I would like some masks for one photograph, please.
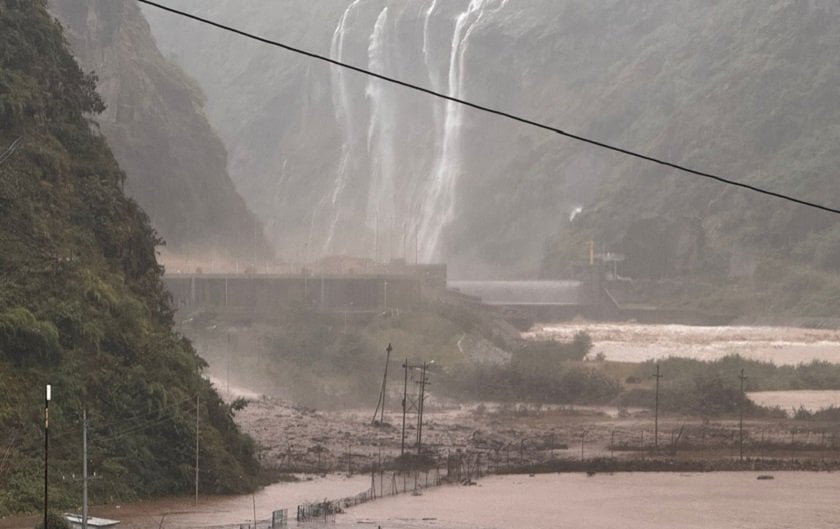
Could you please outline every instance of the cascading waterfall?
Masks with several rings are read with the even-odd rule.
[[[331,73],[332,104],[342,143],[331,188],[326,190],[312,219],[312,230],[323,230],[323,254],[342,250],[379,259],[394,257],[393,239],[402,237],[402,255],[414,254],[421,263],[441,260],[442,233],[454,218],[456,186],[463,169],[462,141],[465,109],[460,104],[429,99],[430,117],[405,106],[405,92],[381,80],[369,78],[365,81],[364,98],[356,91],[363,85],[342,68],[333,66]],[[427,79],[429,88],[460,98],[465,98],[465,60],[470,38],[483,19],[497,13],[508,0],[464,0],[462,11],[450,19],[452,8],[439,0],[417,0],[416,32],[397,31],[405,5],[387,0],[352,0],[343,12],[332,35],[329,56],[340,61],[358,65],[362,54],[360,32],[367,30],[367,67],[374,72],[398,77],[409,71]],[[448,44],[435,42],[434,36],[445,26],[452,31]],[[400,49],[417,49],[417,62],[408,64]],[[415,142],[421,130],[433,131],[419,143]],[[366,201],[362,206],[359,191],[366,191]],[[413,238],[415,249],[405,250]]]
[[[369,78],[366,90],[366,96],[370,103],[370,116],[367,140],[367,147],[371,170],[366,217],[366,224],[378,230],[377,225],[383,221],[390,226],[388,230],[387,245],[388,255],[391,256],[391,241],[396,220],[394,171],[395,167],[395,157],[393,139],[396,128],[395,109],[396,103],[393,99],[393,92],[389,87],[383,86],[383,81],[373,78]],[[388,7],[384,7],[377,18],[369,41],[368,56],[368,68],[375,73],[388,73],[387,56],[387,35]]]
[[[449,101],[446,104],[440,152],[428,184],[420,213],[419,234],[420,259],[425,263],[441,259],[440,237],[444,226],[452,220],[454,212],[454,198],[455,188],[461,167],[461,135],[463,124],[464,109],[462,105]],[[491,0],[471,0],[466,9],[457,17],[451,42],[448,75],[448,94],[453,97],[464,98],[464,57],[470,35],[483,17],[486,9]],[[497,10],[505,6],[503,1],[498,5]]]
[[[423,40],[422,49],[425,65],[429,75],[429,79],[433,90],[438,91],[440,84],[439,76],[432,60],[430,46],[430,23],[432,16],[437,8],[438,0],[432,0],[430,5],[425,13],[423,25]]]
[[[336,226],[340,217],[340,213],[336,206],[338,201],[345,189],[351,171],[349,166],[352,160],[356,134],[354,110],[351,103],[347,85],[345,69],[337,66],[332,66],[331,73],[333,103],[336,120],[341,130],[342,136],[341,156],[332,192],[328,199],[332,215],[324,245],[324,253],[330,251],[335,235]],[[330,57],[341,62],[344,60],[344,47],[349,17],[361,0],[353,0],[342,15],[334,32],[330,48]]]

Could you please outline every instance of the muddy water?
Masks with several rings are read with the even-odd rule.
[[[278,483],[265,488],[252,496],[200,497],[197,507],[192,497],[141,502],[122,505],[92,506],[89,515],[120,520],[119,529],[176,529],[222,527],[237,527],[241,524],[252,523],[255,515],[258,521],[269,519],[272,511],[284,508],[290,509],[290,516],[294,516],[296,506],[303,503],[344,497],[356,494],[370,488],[370,476],[357,476],[330,475],[320,478],[291,483]],[[23,517],[14,519],[0,520],[0,529],[32,529],[38,517]]]
[[[665,473],[597,475],[590,477],[577,474],[493,477],[484,479],[475,487],[445,487],[424,492],[423,497],[405,496],[385,499],[350,509],[348,513],[339,517],[334,528],[375,527],[405,529],[436,528],[459,529],[506,529],[510,528],[551,529],[559,527],[574,529],[683,529],[834,528],[840,521],[840,475],[824,473],[775,472],[773,480],[757,480],[757,472],[738,473],[670,474]]]
[[[636,362],[673,356],[693,358],[700,360],[713,360],[732,354],[739,354],[747,358],[770,362],[780,365],[790,365],[817,360],[840,363],[840,331],[779,327],[755,327],[745,326],[711,327],[676,325],[647,325],[628,323],[584,323],[571,322],[567,323],[537,325],[529,332],[523,334],[526,339],[547,339],[570,340],[576,332],[585,331],[592,337],[594,344],[591,356],[601,353],[609,360]]]
[[[798,409],[803,408],[808,411],[812,412],[832,407],[840,407],[840,391],[834,390],[792,390],[790,391],[775,391],[751,392],[747,394],[750,400],[762,406],[773,407],[778,407],[793,415]]]

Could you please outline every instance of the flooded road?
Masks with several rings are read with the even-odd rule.
[[[90,507],[90,515],[120,520],[119,529],[176,529],[222,527],[237,527],[241,524],[253,523],[255,510],[257,521],[269,519],[272,511],[288,507],[290,516],[294,517],[296,506],[303,503],[343,497],[356,494],[370,487],[370,475],[356,475],[352,477],[336,474],[321,478],[311,479],[301,476],[302,481],[289,483],[277,483],[260,490],[253,495],[201,497],[196,507],[193,497],[172,498],[119,505],[95,506]],[[0,520],[0,529],[31,529],[38,520],[37,516]]]
[[[384,529],[416,529],[435,528],[458,529],[553,529],[559,527],[571,529],[699,529],[834,528],[840,518],[840,475],[828,473],[774,472],[772,480],[759,480],[756,472],[732,472],[691,474],[655,473],[598,474],[591,477],[581,474],[550,474],[534,476],[499,476],[482,479],[475,487],[451,486],[425,491],[421,497],[405,496],[389,498],[352,508],[348,513],[339,517],[334,528],[380,527]]]
[[[527,339],[555,339],[565,341],[571,340],[576,333],[583,331],[590,335],[594,344],[590,357],[602,352],[607,360],[631,362],[640,362],[670,357],[683,357],[701,360],[715,360],[728,355],[739,354],[746,358],[769,362],[779,365],[793,365],[819,360],[840,364],[840,331],[783,327],[736,326],[716,327],[623,323],[569,323],[539,324],[523,335]]]

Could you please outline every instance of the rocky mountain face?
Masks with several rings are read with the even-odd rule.
[[[90,421],[90,471],[99,477],[91,483],[91,504],[156,495],[189,493],[194,486],[194,443],[197,435],[203,444],[202,490],[220,492],[253,490],[258,469],[252,441],[237,429],[230,409],[200,373],[206,364],[174,328],[173,314],[155,253],[159,242],[146,214],[122,190],[125,177],[92,118],[105,109],[93,77],[82,72],[67,47],[60,28],[40,0],[0,0],[0,351],[0,443],[4,454],[0,464],[0,515],[38,510],[42,505],[45,385],[53,387],[49,410],[49,477],[50,507],[59,512],[79,505],[79,483],[69,477],[81,473],[81,417],[85,410]],[[196,413],[201,422],[196,432]]]
[[[153,225],[166,241],[168,253],[206,263],[213,260],[252,262],[256,254],[261,261],[272,254],[262,234],[262,224],[249,210],[227,174],[227,156],[225,148],[208,123],[203,113],[204,97],[200,88],[158,50],[147,23],[135,2],[130,0],[50,0],[49,9],[65,27],[65,35],[84,71],[94,71],[98,78],[97,88],[107,108],[96,120],[127,176],[125,189],[150,215]]]
[[[779,260],[829,274],[840,266],[840,226],[836,217],[627,158],[233,36],[150,8],[146,12],[158,41],[208,91],[207,114],[230,150],[230,174],[256,212],[268,222],[268,231],[280,251],[289,256],[343,253],[449,262],[456,277],[564,276],[568,263],[583,256],[589,239],[605,250],[626,254],[622,275],[652,279],[702,275],[715,281],[748,277]],[[836,180],[840,87],[839,33],[834,30],[840,11],[834,2],[777,0],[768,3],[668,1],[644,2],[561,0],[355,1],[215,2],[172,0],[171,5],[289,44],[446,93],[531,118],[583,135],[727,177],[830,204],[840,203]]]

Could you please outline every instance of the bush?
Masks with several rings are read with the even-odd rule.
[[[60,357],[61,351],[56,327],[50,322],[38,320],[31,312],[24,308],[18,307],[0,313],[0,354],[18,365],[52,362]]]

